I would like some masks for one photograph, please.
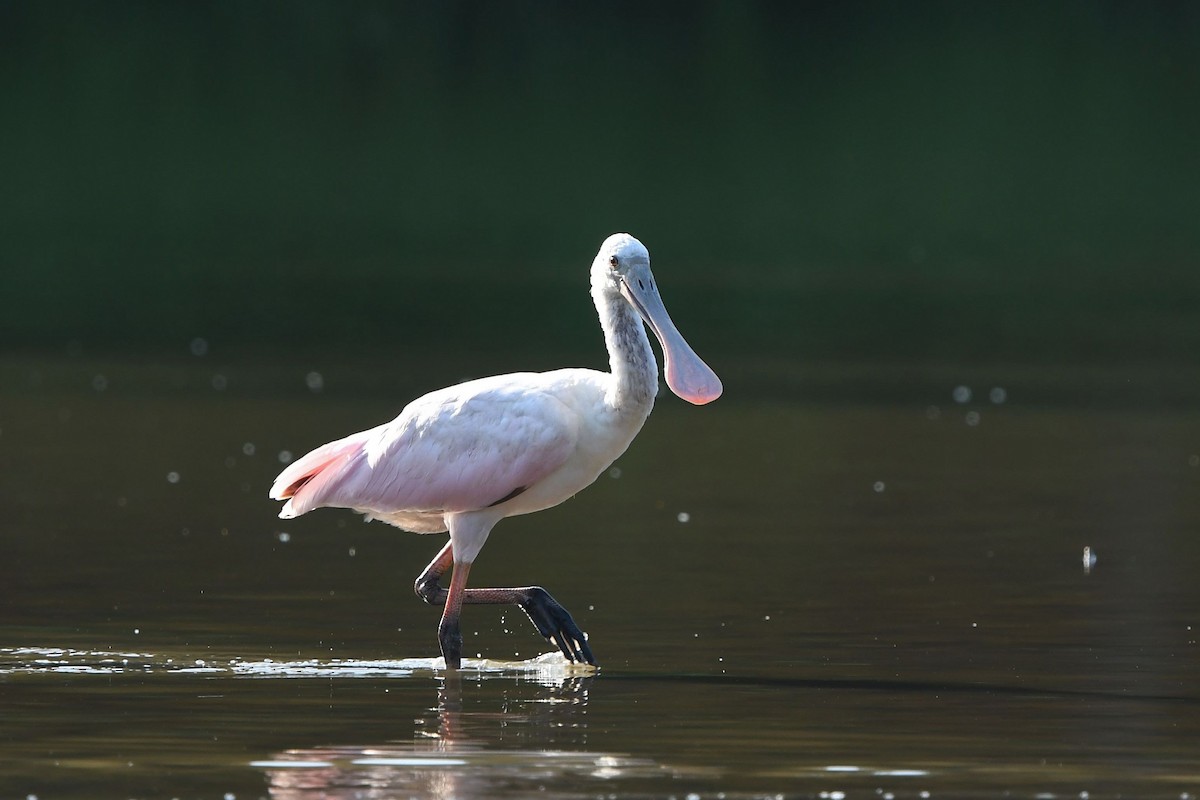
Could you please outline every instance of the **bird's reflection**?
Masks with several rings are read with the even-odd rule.
[[[505,680],[503,692],[495,692],[496,678],[485,682],[492,691],[477,692],[482,683],[457,671],[437,677],[437,703],[427,717],[416,719],[411,744],[387,743],[374,746],[340,746],[288,750],[253,765],[265,770],[271,797],[311,800],[315,789],[325,798],[368,798],[402,796],[441,798],[525,797],[534,792],[541,797],[578,797],[582,783],[632,776],[663,776],[668,774],[654,762],[587,750],[587,715],[592,676],[567,676],[556,682],[535,683]]]
[[[586,743],[586,719],[590,685],[594,679],[590,676],[569,676],[557,682],[540,684],[516,683],[498,699],[490,695],[485,702],[473,701],[469,706],[464,703],[463,678],[461,672],[453,672],[439,677],[437,713],[428,720],[419,720],[414,736],[428,739],[444,752],[487,746],[519,745],[525,747],[581,746]]]

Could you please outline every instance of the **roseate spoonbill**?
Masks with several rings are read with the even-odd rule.
[[[667,385],[681,398],[699,406],[717,399],[723,390],[718,377],[685,342],[666,312],[650,269],[649,252],[635,237],[619,232],[604,241],[591,267],[591,289],[609,354],[610,372],[582,369],[563,369],[541,373],[516,373],[469,381],[424,395],[408,404],[395,420],[321,446],[288,466],[273,483],[270,498],[287,501],[278,516],[290,519],[320,507],[348,508],[409,531],[425,533],[449,532],[449,540],[414,583],[416,594],[430,604],[444,607],[437,635],[447,668],[461,667],[461,604],[516,604],[525,611],[541,635],[558,646],[567,660],[596,664],[587,640],[568,612],[541,587],[466,589],[469,570],[494,525],[501,519],[556,506],[590,484],[624,452],[649,415],[658,389],[658,370],[642,321],[649,325],[662,345]],[[439,580],[453,567],[448,589]]]

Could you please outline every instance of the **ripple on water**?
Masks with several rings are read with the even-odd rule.
[[[445,670],[444,660],[440,658],[412,658],[379,660],[353,659],[250,660],[238,658],[224,659],[176,659],[143,652],[121,652],[49,647],[26,647],[22,648],[0,648],[0,675],[33,674],[40,673],[109,675],[125,673],[156,673],[221,675],[255,678],[395,678]],[[464,659],[462,672],[483,676],[508,676],[519,675],[555,686],[567,678],[594,673],[595,667],[570,663],[558,651],[515,662],[486,659]]]

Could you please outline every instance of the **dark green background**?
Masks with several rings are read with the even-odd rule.
[[[599,242],[610,232],[628,229],[649,245],[668,305],[704,354],[760,353],[797,358],[907,358],[994,361],[1186,361],[1200,348],[1200,4],[1088,2],[944,3],[499,3],[239,2],[203,3],[0,3],[0,346],[103,353],[181,351],[197,335],[222,348],[391,349],[404,342],[588,350],[597,342],[584,273]]]

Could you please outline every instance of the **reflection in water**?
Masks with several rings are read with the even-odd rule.
[[[317,659],[294,660],[196,659],[149,653],[46,647],[0,648],[0,680],[20,676],[58,675],[142,678],[175,676],[203,682],[199,691],[184,692],[184,696],[218,699],[231,696],[234,687],[287,680],[309,685],[315,677],[350,687],[384,681],[385,689],[403,694],[436,689],[436,702],[416,719],[404,715],[393,720],[396,740],[382,737],[373,742],[287,748],[247,765],[264,773],[272,798],[307,798],[317,789],[327,798],[419,797],[523,797],[535,792],[544,797],[575,797],[581,787],[627,787],[631,781],[656,781],[704,772],[668,768],[649,758],[588,750],[588,706],[595,668],[568,662],[557,651],[519,662],[467,660],[462,671],[445,672],[440,659],[416,658],[391,660]],[[311,731],[294,734],[311,742]]]
[[[312,790],[322,790],[322,797],[351,798],[404,795],[439,798],[521,796],[534,792],[543,797],[577,796],[581,783],[637,778],[658,779],[679,774],[647,759],[617,754],[587,752],[586,747],[588,694],[592,676],[563,676],[554,682],[543,675],[532,682],[517,682],[498,704],[492,693],[482,703],[472,700],[470,684],[479,679],[459,672],[438,675],[437,704],[428,718],[416,720],[413,743],[288,749],[266,761],[251,762],[266,773],[272,798],[310,798]]]
[[[582,674],[555,653],[520,663],[471,662],[471,669],[448,675],[429,659],[293,661],[195,660],[146,653],[44,648],[0,648],[0,708],[20,711],[0,716],[6,759],[0,782],[44,797],[46,782],[76,781],[88,791],[54,796],[146,796],[150,785],[189,787],[201,772],[212,790],[197,796],[264,796],[291,798],[456,797],[721,797],[731,800],[779,796],[914,797],[1074,796],[1106,786],[1105,796],[1182,798],[1195,792],[1196,700],[1189,695],[1151,696],[932,682],[685,675]],[[1172,760],[1152,761],[1140,755],[1166,735],[1182,745]],[[1112,759],[1108,765],[1091,756],[1093,746]],[[184,779],[178,769],[187,763],[198,772]]]

